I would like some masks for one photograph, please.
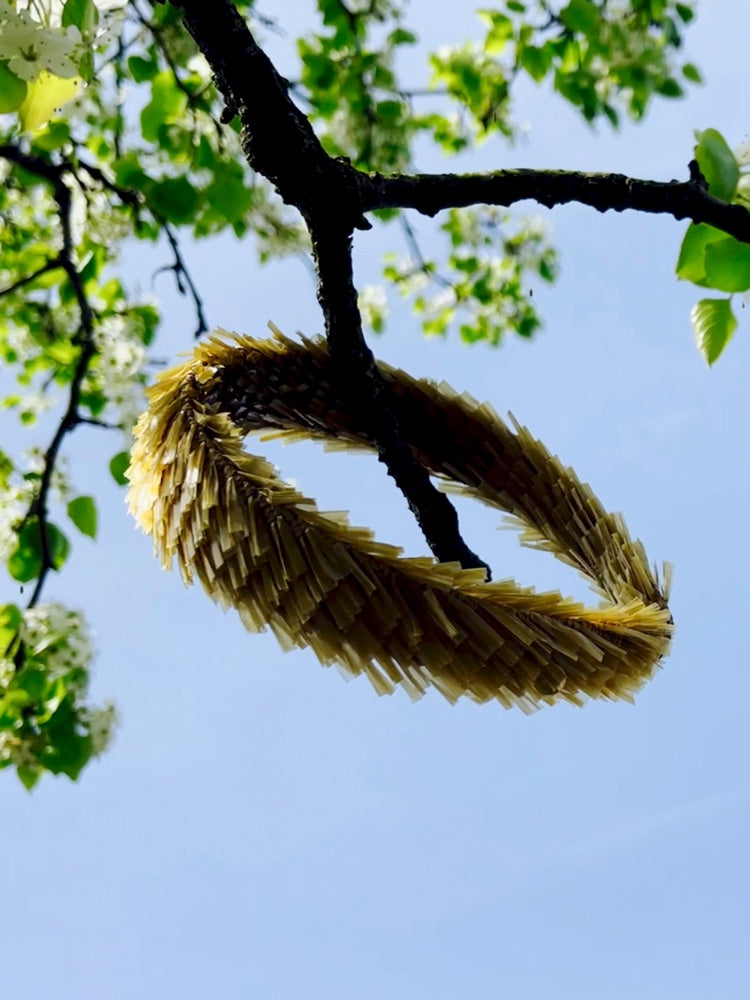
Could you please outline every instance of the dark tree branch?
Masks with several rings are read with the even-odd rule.
[[[207,4],[202,0],[172,0],[183,13],[183,21],[211,66],[227,105],[227,116],[240,115],[242,147],[251,167],[268,179],[286,203],[298,207],[310,231],[318,274],[318,297],[323,311],[330,354],[341,387],[365,425],[379,455],[406,498],[437,560],[459,562],[466,568],[483,567],[489,575],[487,565],[469,550],[459,534],[457,514],[447,497],[437,490],[400,433],[387,387],[364,340],[352,272],[351,237],[354,230],[371,228],[364,216],[360,193],[361,176],[346,159],[334,159],[325,152],[305,115],[291,101],[288,82],[278,74],[230,0]]]
[[[363,210],[367,211],[385,208],[412,208],[430,217],[445,209],[480,204],[507,206],[523,200],[532,200],[548,208],[573,202],[587,205],[601,212],[634,210],[645,213],[672,215],[676,220],[689,219],[697,223],[707,223],[746,243],[750,243],[750,213],[743,205],[725,203],[707,193],[703,180],[690,164],[690,180],[665,182],[641,180],[618,174],[588,173],[547,170],[516,169],[481,174],[403,175],[361,175],[360,186]]]
[[[54,257],[33,272],[19,279],[2,289],[0,289],[0,297],[11,294],[32,283],[38,278],[51,271],[63,267],[59,257]]]
[[[391,405],[390,392],[364,339],[352,272],[351,235],[345,230],[332,228],[313,230],[313,246],[318,272],[318,299],[324,314],[327,338],[334,371],[352,412],[357,415],[368,437],[376,443],[379,457],[404,495],[430,548],[438,560],[444,562],[457,561],[465,568],[483,568],[490,579],[490,568],[470,550],[460,536],[457,513],[447,497],[434,487],[426,470],[416,460],[410,446],[403,439]],[[367,385],[368,393],[364,400],[360,394],[361,384]]]
[[[71,226],[71,194],[64,177],[70,170],[69,164],[56,164],[36,155],[27,154],[14,145],[0,146],[0,156],[37,175],[50,184],[58,212],[62,239],[62,247],[56,262],[65,272],[71,285],[80,312],[80,326],[76,339],[80,348],[69,390],[68,404],[43,458],[43,466],[38,489],[22,523],[36,517],[39,528],[41,567],[27,607],[33,607],[39,600],[49,572],[54,568],[49,536],[48,501],[52,478],[62,442],[79,422],[78,408],[84,379],[96,350],[94,339],[94,314],[84,289],[80,273],[76,265]]]

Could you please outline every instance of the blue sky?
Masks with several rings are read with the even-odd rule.
[[[513,413],[579,473],[645,542],[651,559],[675,564],[672,608],[678,628],[672,654],[635,704],[589,703],[583,710],[561,705],[528,717],[492,705],[446,704],[435,691],[413,705],[403,693],[378,699],[364,678],[348,683],[305,651],[282,655],[271,635],[255,636],[157,564],[102,469],[117,446],[104,432],[82,429],[71,466],[78,487],[101,497],[101,537],[95,545],[82,538],[65,573],[50,582],[48,596],[86,609],[99,651],[94,696],[117,699],[123,720],[112,750],[77,785],[46,778],[30,796],[7,774],[0,785],[0,853],[4,887],[0,942],[7,995],[106,1000],[240,1000],[518,997],[524,1000],[745,1000],[750,994],[747,939],[749,885],[746,857],[750,818],[747,771],[747,527],[750,322],[740,308],[740,329],[717,367],[709,372],[693,344],[687,314],[699,291],[677,283],[672,273],[684,226],[671,220],[567,208],[549,214],[563,269],[556,287],[533,289],[547,327],[532,343],[510,341],[498,350],[423,339],[406,309],[393,311],[389,333],[373,342],[377,355],[416,374],[439,378]],[[686,176],[695,128],[716,127],[736,146],[750,131],[743,98],[748,85],[744,2],[703,3],[687,49],[708,80],[685,101],[658,104],[641,127],[595,135],[536,87],[521,92],[518,112],[533,125],[528,143],[513,150],[489,141],[465,167],[548,166],[619,171],[659,179]],[[311,278],[296,262],[259,269],[245,248],[227,241],[188,250],[213,324],[262,336],[269,318],[287,332],[321,328]],[[417,554],[425,548],[402,500],[374,458],[325,453],[315,445],[261,447],[325,509],[351,509],[352,519]],[[584,583],[549,557],[523,550],[487,509],[460,503],[466,539],[502,576],[586,596]],[[457,4],[413,4],[415,21],[431,45],[462,36],[472,20]],[[170,358],[189,348],[194,317],[160,276],[168,320],[157,353]],[[382,250],[401,247],[396,231],[357,235],[356,270],[360,285],[376,280]],[[125,264],[148,288],[151,264],[138,249]],[[2,437],[19,444],[16,428],[4,417]],[[296,19],[299,4],[277,4]],[[423,170],[445,167],[425,156]]]

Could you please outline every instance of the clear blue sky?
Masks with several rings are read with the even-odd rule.
[[[403,693],[379,699],[364,679],[348,683],[305,651],[283,655],[270,635],[251,636],[203,595],[161,570],[125,512],[124,498],[101,470],[117,445],[102,432],[82,430],[72,466],[78,488],[102,497],[101,540],[79,542],[69,568],[50,584],[48,596],[86,609],[99,649],[95,696],[118,700],[123,723],[111,751],[75,785],[46,778],[30,797],[9,774],[0,782],[0,851],[3,891],[0,933],[3,993],[61,1000],[408,1000],[496,1000],[745,1000],[750,997],[747,743],[748,455],[750,323],[742,311],[737,336],[714,371],[709,371],[693,346],[687,315],[698,290],[676,283],[672,270],[684,226],[666,218],[606,215],[570,206],[551,215],[564,269],[554,289],[534,289],[548,325],[532,344],[509,342],[499,350],[423,340],[406,310],[394,313],[389,333],[374,344],[378,355],[413,372],[438,377],[513,412],[625,516],[653,559],[676,564],[672,606],[678,629],[672,655],[635,704],[561,705],[527,717],[494,704],[449,706],[435,691],[413,705]],[[709,82],[684,101],[658,104],[642,127],[595,136],[536,88],[523,91],[519,115],[533,123],[530,142],[514,151],[491,141],[470,162],[472,167],[519,165],[615,170],[653,178],[685,177],[695,128],[716,127],[735,145],[747,137],[747,9],[743,0],[704,1],[687,49]],[[288,332],[320,329],[310,276],[297,263],[258,268],[246,249],[228,241],[189,249],[213,324],[261,335],[269,318]],[[374,458],[326,454],[315,445],[273,449],[278,462],[324,509],[348,507],[354,520],[417,553],[425,550],[401,499]],[[467,540],[495,566],[495,575],[584,595],[585,585],[550,558],[523,551],[491,512],[466,503],[460,505]],[[430,45],[461,37],[473,23],[460,4],[412,4]],[[170,317],[157,351],[166,358],[189,349],[193,318],[163,276],[156,281]],[[357,279],[374,281],[380,253],[399,238],[388,229],[381,237],[357,236]],[[151,274],[139,248],[126,265],[147,287]],[[288,0],[268,13],[300,10]],[[4,419],[3,439],[17,431]]]

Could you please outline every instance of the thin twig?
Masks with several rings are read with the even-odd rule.
[[[92,426],[104,429],[123,431],[124,429],[123,424],[116,424],[95,418],[84,417],[77,414],[75,420],[76,424]]]
[[[209,329],[204,309],[204,304],[201,297],[182,256],[179,240],[168,222],[162,218],[161,222],[163,229],[171,248],[175,259],[169,269],[174,272],[179,292],[184,296],[188,290],[193,301],[198,322],[194,336],[196,340]]]
[[[399,219],[411,252],[418,269],[432,280],[444,287],[455,290],[455,287],[451,281],[443,275],[433,271],[429,268],[423,255],[414,229],[410,221],[404,213],[400,213]]]
[[[60,268],[64,266],[59,257],[51,258],[51,259],[35,271],[19,279],[8,286],[0,290],[0,297],[8,295],[32,283],[38,278],[44,274]]]

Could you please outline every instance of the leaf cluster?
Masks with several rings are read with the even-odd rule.
[[[750,245],[706,223],[693,223],[689,225],[681,246],[676,270],[679,278],[690,281],[698,286],[729,293],[725,298],[703,298],[692,308],[691,319],[697,345],[708,363],[712,365],[722,354],[737,326],[737,320],[732,309],[733,295],[750,291]],[[695,159],[708,192],[721,201],[738,204],[750,209],[750,170],[740,163],[722,135],[712,128],[696,133]]]

